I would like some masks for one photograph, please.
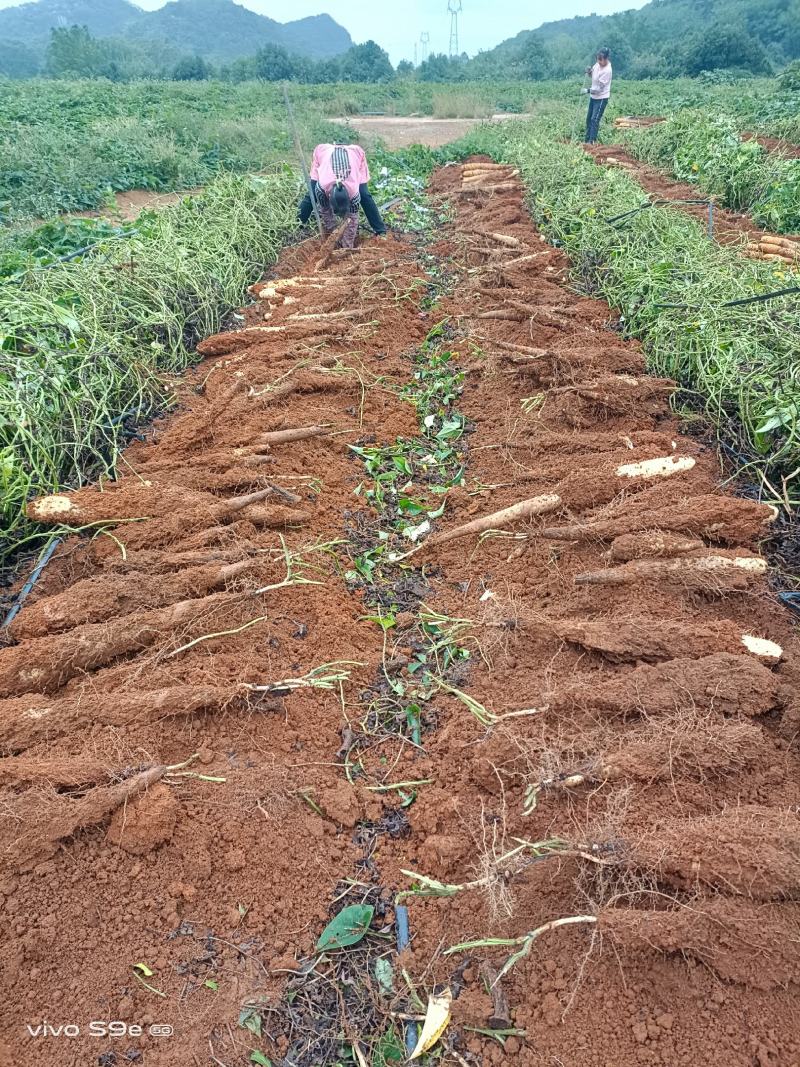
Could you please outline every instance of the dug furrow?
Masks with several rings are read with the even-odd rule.
[[[709,235],[721,244],[735,247],[750,258],[765,260],[776,263],[778,268],[789,266],[796,268],[800,265],[800,242],[796,236],[780,236],[769,232],[746,213],[729,210],[721,206],[700,187],[672,179],[653,166],[638,160],[620,144],[585,146],[587,152],[598,164],[622,169],[640,184],[649,198],[658,202],[668,202],[672,208],[692,216],[709,229]],[[712,217],[709,224],[709,200],[713,201]]]
[[[381,848],[383,876],[405,886],[412,926],[414,974],[433,964],[433,977],[452,982],[454,1017],[467,1027],[464,1051],[501,1064],[513,1049],[527,1063],[683,1063],[699,1053],[709,1062],[747,1062],[756,1047],[777,1063],[792,1057],[799,1038],[790,985],[797,973],[800,876],[797,757],[792,745],[797,727],[797,642],[787,613],[775,602],[758,545],[775,516],[775,509],[720,492],[714,451],[683,434],[669,407],[670,382],[645,376],[642,352],[612,329],[608,306],[582,297],[564,285],[566,260],[537,236],[507,175],[488,166],[476,191],[473,166],[440,170],[433,186],[455,206],[455,221],[437,249],[459,271],[454,294],[445,305],[469,355],[460,409],[471,423],[468,492],[451,494],[448,511],[422,553],[450,591],[450,615],[471,621],[472,669],[463,684],[474,707],[452,705],[427,742],[427,776],[435,779],[409,810],[410,838]],[[509,521],[507,509],[524,500],[555,498],[556,510],[534,519]],[[478,1030],[505,1028],[506,1048],[487,1046]],[[486,516],[468,536],[442,542],[444,533]]]
[[[791,1062],[800,1044],[795,1015],[800,883],[797,645],[758,548],[776,510],[720,491],[716,454],[681,432],[668,404],[673,383],[646,375],[640,348],[610,328],[608,307],[566,287],[567,263],[531,226],[514,169],[475,160],[437,172],[432,191],[453,215],[426,251],[407,240],[371,241],[349,254],[310,241],[285,254],[276,278],[257,287],[243,327],[203,342],[204,362],[180,390],[182,409],[127,452],[121,480],[32,503],[32,517],[99,531],[65,543],[13,627],[16,643],[1,652],[3,995],[18,1062],[52,1064],[52,1049],[27,1031],[28,1016],[66,1023],[102,1017],[175,1027],[173,1038],[138,1038],[147,1067],[252,1062],[251,1052],[297,1066],[396,1060],[407,1024],[439,982],[451,991],[454,1022],[442,1039],[458,1063],[578,1063]],[[351,947],[325,952],[316,939],[344,902],[368,911]],[[395,957],[394,893],[410,909],[411,949]],[[87,1063],[116,1049],[83,1033],[70,1045]]]

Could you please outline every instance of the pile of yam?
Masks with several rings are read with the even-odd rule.
[[[462,191],[466,192],[481,191],[491,191],[495,192],[512,191],[518,187],[516,180],[520,172],[511,166],[482,162],[464,164],[462,171]]]
[[[800,267],[800,241],[766,233],[762,236],[758,242],[750,242],[746,247],[745,251],[749,258],[767,261],[780,261],[795,267]]]

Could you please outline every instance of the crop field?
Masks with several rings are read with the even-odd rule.
[[[24,102],[25,86],[0,103],[3,136],[27,129],[29,165],[1,171],[8,224],[0,256],[0,454],[5,622],[0,650],[0,1002],[0,1064],[168,1067],[391,1067],[412,1057],[425,1065],[792,1065],[800,1055],[797,986],[800,963],[800,648],[796,612],[800,595],[800,269],[795,158],[747,136],[779,137],[775,84],[753,78],[750,88],[694,82],[624,84],[594,149],[579,145],[583,103],[565,84],[292,87],[305,144],[330,133],[329,119],[369,111],[481,118],[503,103],[527,117],[480,125],[444,148],[368,146],[374,196],[386,208],[387,238],[361,234],[354,252],[296,226],[300,188],[277,86],[114,85],[106,101],[74,82],[59,130]],[[110,188],[205,188],[133,220],[76,218],[64,211],[97,203]],[[66,166],[47,138],[87,145],[64,184],[40,178],[35,152]],[[95,134],[107,121],[110,137],[143,137],[140,171]],[[176,166],[143,182],[156,144],[169,143]],[[643,128],[614,128],[622,114],[663,119]],[[235,123],[231,151],[202,156]],[[96,163],[82,206],[69,200]]]

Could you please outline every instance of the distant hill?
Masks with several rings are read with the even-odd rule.
[[[744,69],[759,73],[772,64],[778,66],[800,55],[800,8],[795,0],[653,0],[642,7],[606,16],[591,15],[548,22],[535,29],[519,33],[477,58],[484,64],[511,63],[542,46],[555,75],[577,70],[599,47],[610,46],[617,73],[635,77],[699,73],[688,60],[690,51],[708,69],[719,67]]]
[[[127,25],[145,13],[126,0],[41,0],[0,10],[0,40],[16,40],[29,46],[45,48],[52,28],[79,25],[86,26],[95,37],[120,36]]]
[[[202,55],[207,58],[225,62],[253,53],[268,43],[281,45],[295,53],[317,59],[330,58],[347,50],[353,44],[349,33],[329,16],[324,15],[283,24],[249,10],[231,0],[174,0],[156,11],[141,13],[128,28],[125,36],[152,39],[162,38],[180,47],[183,51]]]
[[[146,12],[126,0],[40,0],[0,10],[0,41],[13,41],[43,55],[53,27],[86,26],[95,38],[113,37],[136,41],[166,42],[181,53],[198,54],[210,60],[226,62],[252,54],[268,43],[281,45],[294,53],[316,59],[331,58],[346,51],[353,43],[349,33],[329,16],[323,15],[282,23],[258,14],[230,0],[174,0],[156,11]]]

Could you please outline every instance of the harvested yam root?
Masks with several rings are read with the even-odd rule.
[[[225,608],[242,599],[241,594],[219,593],[197,599],[186,600],[158,610],[131,615],[111,623],[90,624],[64,634],[48,635],[0,650],[0,696],[11,696],[31,691],[52,692],[75,676],[101,667],[121,657],[137,653],[166,638],[175,628],[188,626],[200,618],[206,618],[217,609]]]
[[[167,579],[164,575],[130,572],[111,582],[105,574],[78,582],[62,593],[42,599],[23,609],[11,625],[11,633],[15,640],[37,637],[91,623],[96,623],[177,601],[201,597],[222,588],[255,565],[257,561],[244,560],[222,566],[190,567]]]
[[[225,355],[236,352],[262,341],[269,335],[267,328],[256,326],[241,330],[225,332],[206,338],[197,345],[197,352],[204,357],[212,356]]]
[[[606,908],[600,913],[599,930],[610,940],[622,959],[632,951],[667,953],[693,957],[714,970],[722,979],[763,990],[789,986],[800,973],[800,908],[787,905],[761,905],[721,898],[711,898],[692,902],[675,910],[650,911],[631,908]]]
[[[614,662],[673,659],[678,656],[697,658],[723,651],[735,655],[747,651],[769,663],[775,663],[782,655],[782,648],[773,642],[742,633],[741,628],[734,623],[726,620],[716,623],[678,623],[654,617],[603,619],[587,622],[578,619],[558,621],[553,626],[554,633],[562,639],[602,654]]]
[[[171,485],[143,482],[133,479],[126,479],[108,486],[101,492],[93,488],[78,490],[68,495],[60,494],[36,499],[29,504],[27,510],[29,517],[39,522],[55,524],[60,523],[76,526],[129,519],[178,515],[185,526],[212,525],[238,515],[261,525],[281,525],[281,515],[252,506],[274,493],[273,485],[246,495],[221,500],[210,494],[202,494]],[[287,522],[305,521],[309,516],[290,513],[285,517]]]
[[[668,455],[675,451],[676,443],[673,435],[652,431],[637,431],[630,434],[614,432],[574,432],[570,434],[555,432],[536,426],[527,432],[521,427],[509,443],[509,447],[529,449],[535,455],[543,454],[549,457],[556,454],[573,455],[584,453],[594,455],[622,452],[626,450],[632,455],[644,452],[657,456]]]
[[[609,558],[616,562],[626,562],[634,560],[681,556],[687,553],[705,551],[705,545],[702,540],[664,531],[651,531],[640,533],[622,535],[614,539],[608,553]]]
[[[613,414],[656,415],[664,413],[664,399],[673,392],[676,386],[672,380],[647,377],[640,378],[624,375],[601,375],[591,383],[575,387],[574,391],[577,398],[589,405]]]
[[[90,756],[79,757],[44,758],[21,756],[4,758],[1,763],[4,786],[22,787],[27,786],[50,786],[54,788],[84,788],[99,783],[107,782],[110,776],[108,766]]]
[[[578,707],[605,716],[635,717],[641,715],[665,715],[681,709],[717,712],[722,715],[757,716],[768,712],[778,704],[780,684],[778,677],[757,660],[745,655],[738,656],[727,653],[717,653],[698,659],[680,658],[656,665],[641,665],[628,673],[585,687],[574,687],[556,694],[548,703],[548,711],[565,714]]]
[[[636,582],[667,582],[680,585],[684,588],[721,594],[736,591],[745,591],[767,572],[767,561],[760,557],[750,556],[709,555],[684,557],[664,560],[637,559],[617,567],[575,576],[575,584],[605,585],[624,585]]]
[[[631,844],[625,862],[655,872],[658,878],[683,891],[712,889],[726,895],[742,896],[760,901],[800,898],[800,815],[777,808],[737,807],[718,815],[666,820],[644,838]]]
[[[432,534],[422,545],[427,546],[435,546],[451,540],[479,535],[493,529],[502,528],[535,516],[556,510],[560,507],[561,502],[559,496],[552,494],[546,494],[523,501],[504,509],[476,519],[450,530],[442,531]]]
[[[320,436],[327,436],[332,432],[329,424],[323,425],[313,425],[302,427],[272,431],[261,434],[258,440],[265,446],[272,446],[301,441]]]
[[[48,698],[39,694],[27,693],[21,696],[0,701],[0,745],[6,753],[24,751],[42,738],[54,739],[74,733],[78,728],[95,724],[119,727],[125,727],[135,723],[148,723],[171,717],[188,716],[204,711],[218,711],[224,709],[236,698],[238,691],[228,688],[188,685],[180,685],[162,689],[105,692],[89,689],[73,697]]]
[[[626,501],[604,515],[583,525],[558,528],[546,528],[538,531],[539,536],[567,540],[587,540],[612,539],[624,534],[647,530],[665,530],[700,536],[713,541],[732,544],[746,544],[766,534],[766,527],[777,519],[778,512],[775,507],[750,500],[709,494],[688,498],[672,507],[654,508],[644,501]]]
[[[139,474],[149,475],[164,470],[169,471],[170,481],[174,472],[184,469],[201,469],[211,471],[226,471],[243,467],[256,469],[275,462],[274,457],[268,453],[268,446],[264,444],[245,448],[241,447],[223,451],[205,453],[193,461],[180,461],[175,458],[146,458],[140,462],[133,461],[133,465]]]
[[[600,352],[590,349],[538,349],[496,339],[487,340],[487,346],[502,349],[499,360],[512,364],[517,374],[531,375],[544,385],[556,384],[564,380],[573,380],[578,376],[584,381],[588,372],[597,371],[618,373],[644,373],[644,358],[633,348],[611,348]]]
[[[655,457],[634,463],[614,464],[601,464],[589,469],[575,471],[556,484],[554,491],[562,500],[565,506],[578,509],[610,502],[623,491],[631,493],[656,481],[679,475],[684,476],[697,465],[694,457],[671,455],[664,457]]]
[[[525,796],[525,813],[533,809],[542,793],[571,789],[586,784],[593,785],[604,781],[633,779],[646,781],[719,778],[738,773],[763,758],[769,758],[769,750],[762,730],[751,722],[719,719],[715,716],[698,717],[692,714],[681,714],[647,722],[626,732],[618,746],[578,761],[571,753],[554,763],[551,753],[548,764],[527,786]]]
[[[0,842],[0,855],[7,870],[24,872],[46,860],[56,852],[61,841],[70,837],[82,829],[100,824],[118,808],[162,778],[169,768],[163,765],[156,765],[115,785],[95,788],[77,799],[57,793],[47,794],[35,789],[5,802],[3,806],[18,818],[5,820],[6,833],[13,839]],[[18,819],[23,821],[26,828],[24,835],[18,832]]]

